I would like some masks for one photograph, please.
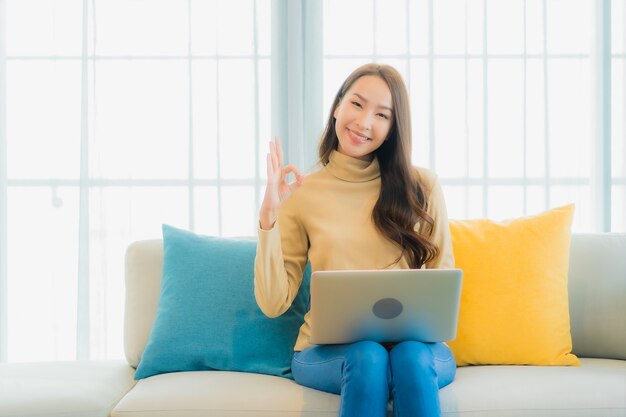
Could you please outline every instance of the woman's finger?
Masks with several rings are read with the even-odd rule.
[[[295,178],[302,177],[302,175],[298,169],[292,164],[290,164],[283,168],[283,173],[284,171],[285,175],[289,173],[295,173],[293,174],[297,177]]]
[[[270,153],[267,153],[266,160],[266,164],[267,178],[269,179],[272,177],[273,173],[273,165]]]
[[[290,173],[294,173],[296,179],[293,183],[289,184],[291,188],[291,186],[296,185],[298,186],[302,184],[304,177],[296,167],[292,164],[290,164],[282,169],[282,173],[281,177],[286,178],[286,176]]]
[[[284,163],[284,156],[282,148],[280,141],[280,139],[277,135],[275,138],[275,139],[277,155],[278,155],[278,159],[280,163],[281,167]]]
[[[295,175],[296,179],[296,180],[288,184],[288,185],[290,192],[294,191],[302,185],[304,178],[304,177],[300,172],[294,165],[290,164],[290,165],[284,168],[283,172],[285,176],[289,173],[293,173]]]
[[[270,155],[272,164],[273,172],[276,173],[280,171],[280,167],[278,163],[276,152],[276,146],[274,142],[270,140]]]

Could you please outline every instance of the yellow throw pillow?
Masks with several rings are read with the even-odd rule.
[[[457,338],[449,344],[454,353],[458,365],[510,364],[515,365],[579,365],[579,359],[570,352],[572,348],[567,287],[569,262],[570,232],[574,206],[568,205],[536,215],[502,222],[486,220],[450,220],[452,242],[457,268],[463,269],[464,273]]]

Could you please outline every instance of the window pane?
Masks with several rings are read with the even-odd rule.
[[[518,54],[523,53],[524,45],[524,6],[525,0],[510,0],[506,1],[496,0],[489,0],[487,10],[487,38],[488,52],[491,54]]]
[[[463,186],[442,186],[443,190],[447,209],[448,217],[451,219],[462,219],[467,218],[467,209],[469,197],[468,196],[468,188]]]
[[[271,50],[271,0],[239,0],[235,1],[201,0],[191,0],[191,39],[192,55],[214,55],[218,54],[227,55],[251,56],[254,52],[254,26],[255,20],[253,8],[256,4],[257,46],[260,55],[269,55]]]
[[[269,55],[271,48],[271,0],[239,0],[235,1],[201,0],[191,0],[191,39],[192,55],[214,55],[218,54],[251,56],[254,52],[254,26],[255,20],[253,8],[256,4],[257,46],[260,55]]]
[[[221,60],[218,65],[219,101],[219,119],[218,126],[220,155],[220,173],[222,178],[234,179],[247,178],[254,178],[255,172],[255,133],[256,129],[255,122],[255,81],[253,60],[249,59]]]
[[[81,69],[79,60],[7,61],[7,106],[6,111],[7,123],[6,127],[7,143],[7,174],[9,178],[53,178],[76,179],[79,175],[81,112]]]
[[[589,63],[587,59],[552,59],[548,64],[549,140],[549,149],[550,177],[588,177],[590,170],[590,116],[591,112],[589,92],[590,86]]]
[[[483,186],[467,186],[445,185],[445,179],[441,179],[444,185],[442,186],[446,202],[449,219],[484,218],[483,203]]]
[[[491,186],[488,191],[487,204],[488,208],[487,213],[488,218],[501,221],[507,219],[516,218],[524,215],[524,191],[522,186]]]
[[[219,206],[218,195],[218,191],[217,187],[196,187],[194,191],[194,218],[195,230],[197,233],[214,236],[219,236],[219,217],[218,210]]]
[[[189,228],[188,187],[163,187],[95,187],[90,190],[90,255],[91,325],[92,355],[94,359],[123,358],[123,333],[124,275],[124,254],[129,244],[135,241],[147,239],[160,239],[162,235],[162,223],[185,229]]]
[[[101,55],[138,55],[143,56],[158,55],[187,55],[189,42],[188,19],[188,3],[177,0],[108,0],[98,2],[95,8],[96,18],[95,26],[97,42],[97,53]]]
[[[552,186],[550,189],[550,201],[549,208],[557,207],[573,203],[575,204],[574,219],[572,225],[572,232],[587,232],[593,230],[594,223],[590,192],[588,184],[583,186]]]
[[[120,239],[123,245],[120,250],[125,251],[126,246],[136,240],[162,238],[162,223],[185,229],[189,227],[188,188],[176,186],[138,186],[120,187],[112,186],[110,187],[95,187],[90,190],[90,212],[91,232],[97,234],[106,239]]]
[[[545,175],[545,157],[546,159],[545,144],[546,137],[545,126],[545,83],[543,60],[528,60],[526,63],[526,118],[526,175],[530,178],[543,178]]]
[[[441,59],[434,62],[434,86],[436,99],[434,105],[436,148],[436,163],[434,167],[438,174],[444,177],[464,177],[467,169],[467,156],[465,126],[465,61],[458,59]],[[456,121],[451,124],[451,120]]]
[[[626,27],[625,23],[626,19],[626,5],[624,0],[612,0],[611,5],[611,20],[612,36],[611,41],[612,53],[617,54],[626,52]]]
[[[546,186],[528,186],[526,189],[526,215],[538,214],[548,209],[546,202]]]
[[[222,234],[225,236],[251,236],[256,235],[258,216],[256,211],[254,187],[250,186],[229,186],[222,188],[221,194],[222,214]]]
[[[467,43],[468,53],[473,54],[481,54],[485,52],[484,41],[484,14],[485,0],[470,0],[466,1],[467,19]]]
[[[405,54],[407,51],[407,0],[386,0],[376,2],[376,36],[375,41],[376,53],[379,55],[394,54]]]
[[[6,6],[6,56],[21,55],[80,55],[82,42],[82,0],[5,0]]]
[[[218,147],[217,143],[218,135],[218,124],[217,117],[218,113],[217,78],[217,62],[213,60],[197,60],[192,62],[192,75],[193,137],[194,177],[203,179],[217,178],[218,154]]]
[[[525,32],[526,42],[526,52],[532,54],[542,54],[544,50],[544,0],[525,0],[526,10],[525,9],[526,17],[526,28]]]
[[[413,59],[411,62],[410,89],[409,94],[411,103],[412,121],[412,137],[413,141],[412,150],[412,162],[419,166],[428,167],[432,164],[429,159],[430,145],[430,115],[431,113],[429,87],[430,83],[429,78],[429,68],[427,59]]]
[[[374,9],[373,0],[344,0],[340,1],[330,0],[324,0],[323,9],[323,34],[324,38],[323,42],[324,54],[331,55],[353,55],[372,54],[374,37],[373,34],[373,11]]]
[[[430,23],[428,9],[428,2],[422,1],[414,1],[408,0],[410,18],[409,29],[410,39],[409,41],[411,54],[427,54],[429,49],[429,35],[428,37]]]
[[[261,55],[265,55],[269,56],[271,52],[271,14],[272,0],[255,0],[257,17],[256,16],[257,26],[257,43],[258,53]]]
[[[211,55],[213,56],[217,54],[218,33],[218,21],[220,16],[217,12],[218,8],[218,0],[190,0],[190,12],[191,52],[195,55]]]
[[[258,110],[259,116],[258,137],[259,142],[258,146],[259,152],[257,156],[260,178],[267,179],[267,169],[266,156],[269,151],[269,141],[272,140],[271,121],[271,64],[270,59],[261,59],[259,62],[259,97]]]
[[[488,170],[489,176],[498,178],[507,177],[523,177],[524,157],[524,140],[523,136],[524,126],[523,110],[524,106],[523,88],[524,84],[523,61],[504,59],[491,61],[488,66]]]
[[[75,360],[76,346],[76,317],[78,250],[78,221],[79,195],[76,187],[51,188],[47,187],[9,187],[7,197],[8,223],[7,238],[8,307],[8,362],[59,360]]]
[[[485,161],[484,147],[485,139],[485,130],[484,121],[485,105],[484,101],[485,97],[483,70],[483,63],[481,59],[473,59],[468,61],[467,78],[467,126],[468,143],[467,148],[469,169],[468,172],[470,177],[475,178],[484,177]]]
[[[587,0],[546,0],[547,12],[547,45],[548,53],[580,53],[585,54],[589,53],[590,47],[590,39],[592,39],[591,25],[593,13],[592,7],[593,1]]]
[[[626,185],[622,185],[618,186],[612,186],[612,208],[611,231],[614,232],[626,232]]]
[[[469,186],[469,203],[467,211],[468,218],[482,218],[486,217],[485,187],[479,186]]]
[[[466,18],[464,6],[457,0],[438,0],[433,2],[433,12],[434,16],[433,23],[433,34],[434,50],[435,54],[457,54],[465,52],[465,36]]]
[[[218,1],[218,11],[219,17],[218,28],[219,32],[218,45],[218,53],[229,55],[250,55],[254,52],[253,25],[254,20],[253,11],[253,0],[228,0],[228,1]]]
[[[115,178],[188,178],[189,109],[188,90],[188,66],[187,62],[151,60],[113,60],[97,62],[95,95],[91,96],[91,106],[95,106],[95,133],[90,144],[90,168],[92,177]]]

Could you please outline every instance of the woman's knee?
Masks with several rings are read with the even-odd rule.
[[[379,378],[386,377],[389,364],[389,355],[387,351],[383,346],[376,342],[366,341],[352,343],[345,353],[345,359],[344,366],[363,377],[369,378],[370,377]]]
[[[396,344],[390,353],[390,358],[393,368],[400,369],[410,368],[428,370],[433,368],[434,364],[434,357],[432,352],[428,345],[421,342],[411,341],[407,341]]]

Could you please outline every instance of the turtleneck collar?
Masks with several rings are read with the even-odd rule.
[[[325,166],[332,175],[342,180],[350,182],[365,182],[373,180],[380,177],[380,169],[378,161],[375,156],[371,161],[365,161],[345,155],[335,150],[333,150],[329,157],[329,163]]]

